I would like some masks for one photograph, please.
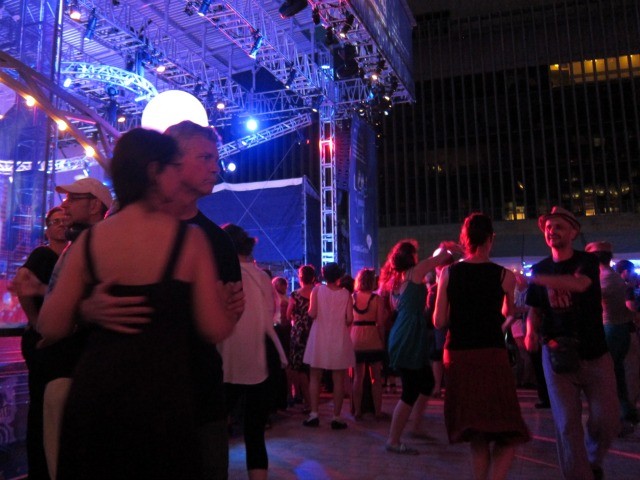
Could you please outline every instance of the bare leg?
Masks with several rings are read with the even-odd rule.
[[[362,402],[363,386],[363,382],[366,363],[357,363],[354,369],[353,392],[352,400],[354,407],[354,414],[356,418],[360,418],[362,414],[361,407]]]
[[[248,470],[248,474],[249,480],[267,480],[268,476],[268,470],[264,469],[250,469],[252,470]]]
[[[315,368],[311,368],[310,372],[309,391],[311,413],[317,415],[318,413],[319,402],[320,384],[322,369]]]
[[[401,400],[399,400],[394,410],[391,423],[389,435],[387,443],[389,445],[396,446],[400,444],[400,438],[411,413],[412,409],[412,406],[407,404]]]
[[[333,389],[334,411],[334,417],[336,418],[340,417],[341,412],[344,398],[344,382],[346,370],[332,370]]]
[[[376,416],[382,414],[382,389],[381,378],[382,362],[376,362],[371,365],[369,369],[371,381],[372,382],[371,387],[374,406]]]
[[[59,378],[53,380],[46,385],[44,396],[43,416],[44,420],[43,427],[44,446],[49,474],[52,480],[56,478],[61,429],[64,409],[69,391],[72,384],[72,378]]]
[[[432,361],[432,371],[434,376],[435,382],[434,388],[432,394],[434,397],[438,397],[440,395],[441,387],[441,383],[443,375],[444,370],[442,361]]]
[[[487,480],[488,478],[491,461],[489,445],[487,441],[480,437],[473,438],[470,443],[472,464],[474,480]]]
[[[424,414],[425,409],[429,398],[425,395],[420,394],[413,407],[412,412],[412,425],[411,432],[416,435],[423,435],[422,426]]]
[[[491,480],[502,480],[506,479],[515,454],[515,446],[495,443],[493,447],[491,456],[492,470]]]

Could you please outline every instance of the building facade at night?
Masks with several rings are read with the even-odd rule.
[[[640,205],[640,7],[636,1],[583,0],[554,2],[504,3],[506,10],[473,12],[442,10],[416,11],[417,27],[414,31],[416,103],[397,106],[386,124],[379,158],[381,254],[407,231],[430,243],[437,244],[436,233],[454,237],[460,223],[469,212],[483,211],[504,224],[497,226],[511,241],[496,244],[497,256],[534,256],[544,254],[544,244],[534,238],[541,237],[533,220],[556,204],[572,210],[582,221],[588,240],[614,237],[614,248],[629,253],[640,251],[634,242],[638,232]]]

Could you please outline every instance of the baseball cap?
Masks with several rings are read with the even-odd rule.
[[[568,222],[572,227],[580,232],[581,226],[573,213],[563,208],[558,206],[554,206],[550,213],[540,216],[538,220],[538,226],[540,230],[544,232],[546,222],[548,219],[556,217],[561,218]]]
[[[61,193],[91,194],[101,201],[107,208],[110,208],[112,203],[112,197],[108,188],[100,181],[94,178],[83,178],[68,185],[59,185],[55,187],[56,192]]]
[[[612,243],[605,241],[598,241],[596,242],[591,242],[585,246],[585,252],[608,252],[612,253]]]

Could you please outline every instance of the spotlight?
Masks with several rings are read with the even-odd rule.
[[[224,110],[226,106],[223,100],[218,100],[218,103],[217,101],[216,106],[217,110]]]
[[[324,100],[324,96],[323,95],[319,95],[313,100],[311,108],[313,112],[317,113]]]
[[[202,0],[201,4],[197,12],[199,16],[204,16],[207,14],[212,1],[213,0]]]
[[[95,153],[95,149],[91,146],[90,145],[86,147],[85,148],[85,156],[90,157],[94,157],[96,152]]]
[[[225,170],[229,172],[235,172],[237,168],[236,164],[233,162],[229,162],[226,166]]]
[[[110,85],[106,87],[106,92],[109,97],[112,98],[118,95],[118,90],[114,85]]]
[[[55,121],[57,122],[56,123],[59,131],[63,131],[67,130],[68,126],[68,125],[64,120],[60,119]]]
[[[340,37],[345,38],[347,37],[347,34],[351,29],[353,25],[355,18],[353,14],[349,13],[347,13],[345,21],[345,23],[342,28],[340,32]]]
[[[293,16],[303,10],[307,5],[307,0],[287,0],[280,6],[279,10],[281,18],[285,19]]]
[[[84,38],[88,40],[92,40],[94,36],[97,25],[98,19],[96,14],[96,10],[94,7],[91,12],[90,17],[86,26],[85,35],[84,33]]]
[[[63,82],[63,87],[65,88],[69,88],[72,84],[72,79],[69,77],[65,77],[64,81]]]
[[[78,4],[77,0],[70,0],[69,5],[68,11],[69,15],[70,18],[76,21],[80,20],[82,14]]]
[[[294,67],[291,67],[285,86],[286,89],[290,89],[296,77],[297,72],[296,71]]]
[[[257,54],[260,49],[262,45],[264,40],[262,35],[261,35],[259,30],[255,30],[253,33],[253,38],[254,42],[251,48],[249,55],[250,58],[255,59],[256,59]]]
[[[160,73],[164,73],[166,70],[166,66],[164,65],[159,65],[156,69],[157,72]]]
[[[27,95],[24,97],[26,105],[29,107],[33,107],[35,104],[36,103],[35,98],[30,95]]]
[[[248,131],[249,130],[250,132],[254,132],[256,131],[258,127],[258,123],[257,120],[251,117],[251,118],[248,119],[245,125]]]

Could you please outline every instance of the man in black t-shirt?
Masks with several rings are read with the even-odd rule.
[[[217,135],[213,129],[200,126],[190,121],[185,121],[168,128],[165,133],[171,136],[178,142],[179,156],[174,160],[181,183],[180,195],[170,207],[173,214],[179,219],[198,226],[205,232],[212,248],[219,278],[224,284],[227,309],[239,319],[244,309],[244,296],[242,292],[241,271],[235,248],[227,233],[200,212],[197,206],[197,200],[211,193],[220,171]],[[215,346],[198,338],[193,340],[193,357],[192,370],[195,389],[196,419],[200,427],[203,468],[202,480],[226,480],[228,476],[228,435],[226,411],[224,403],[222,360]],[[110,296],[105,286],[98,286],[90,298],[82,303],[81,312],[84,318],[107,328],[124,333],[132,333],[125,327],[131,323],[133,316],[140,315],[144,321],[144,311],[138,306],[130,306],[130,299]]]
[[[26,444],[27,448],[28,476],[29,480],[47,480],[49,477],[44,449],[43,430],[43,401],[47,377],[44,373],[41,357],[35,347],[41,338],[35,330],[36,319],[44,299],[44,292],[32,292],[48,284],[59,256],[67,244],[65,233],[65,214],[62,208],[54,207],[45,215],[45,236],[48,241],[48,245],[39,246],[31,252],[25,263],[18,271],[16,277],[12,283],[12,289],[18,297],[21,306],[29,321],[21,338],[21,349],[28,371],[29,402]],[[31,277],[37,279],[35,286]]]
[[[539,345],[537,335],[542,334],[543,350],[543,364],[556,430],[559,461],[564,478],[574,480],[603,479],[602,461],[619,429],[615,380],[612,361],[607,349],[603,326],[598,261],[594,255],[573,250],[573,242],[580,231],[580,225],[572,213],[560,207],[554,207],[549,214],[541,216],[538,222],[552,255],[533,266],[531,282],[526,301],[529,306],[525,344],[529,351],[535,351]],[[552,365],[550,349],[564,338],[569,338],[576,342],[579,362],[574,372],[557,373]],[[585,441],[582,420],[581,392],[587,397],[589,415]]]

